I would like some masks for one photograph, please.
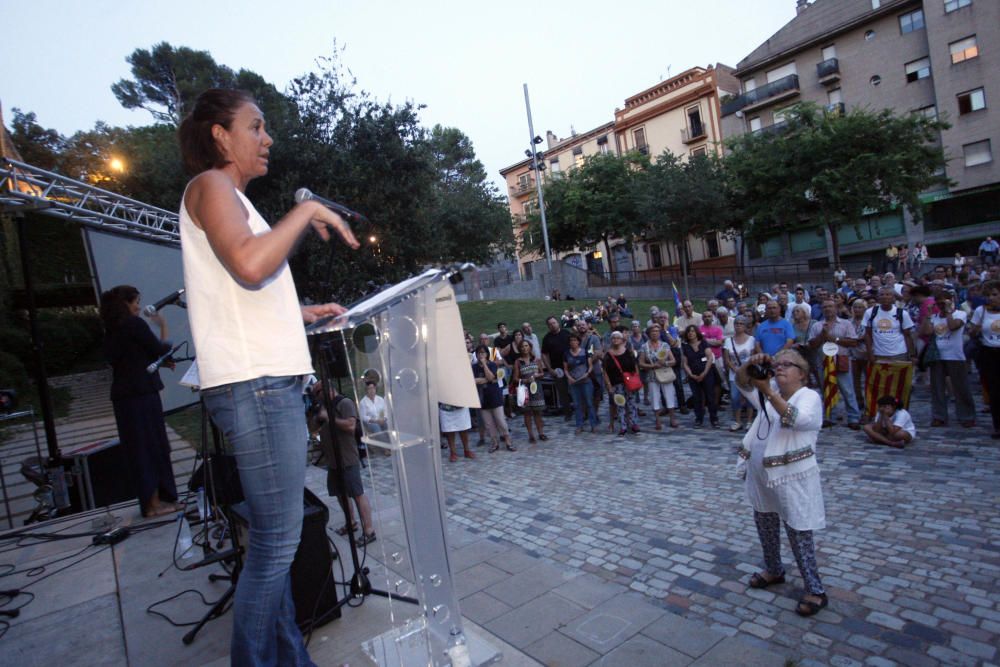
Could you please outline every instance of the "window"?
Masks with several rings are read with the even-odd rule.
[[[778,80],[797,73],[796,65],[795,62],[790,62],[778,68],[771,70],[766,73],[766,78],[768,83]]]
[[[700,115],[700,111],[698,107],[692,107],[687,109],[688,127],[691,138],[703,135],[705,132]]]
[[[793,109],[795,105],[791,105],[778,110],[774,111],[773,116],[773,124],[776,125],[786,122],[787,118],[786,117],[789,112]]]
[[[949,44],[952,64],[956,64],[979,56],[978,47],[975,35],[963,39]]]
[[[760,117],[756,117],[749,119],[749,127],[751,132],[755,132],[761,129],[762,125]]]
[[[648,149],[643,128],[640,128],[633,131],[633,141],[636,148],[639,152],[644,154],[648,152]]]
[[[842,93],[840,88],[835,88],[828,91],[828,102],[830,105],[839,104],[843,101],[842,97]]]
[[[874,30],[869,30],[864,33],[864,37],[865,41],[869,41],[873,40],[876,34]]]
[[[901,34],[908,33],[925,28],[923,11],[919,9],[899,16],[899,21]]]
[[[880,8],[881,0],[871,0],[871,6],[873,10]]]
[[[531,184],[531,179],[530,172],[526,172],[518,175],[518,185],[520,189],[527,189]]]
[[[554,174],[560,172],[560,165],[558,159],[551,159],[550,162],[550,173]]]
[[[937,120],[937,110],[935,105],[928,106],[917,109],[914,113],[917,113],[931,120]]]
[[[662,255],[660,244],[649,244],[648,246],[651,268],[658,268],[663,266]]]
[[[607,135],[603,135],[597,138],[598,150],[599,154],[607,154],[609,149],[608,148],[608,139]]]
[[[959,115],[963,115],[986,108],[985,97],[985,93],[983,88],[979,88],[974,90],[968,91],[957,95],[958,101]]]
[[[707,248],[707,254],[709,258],[720,257],[720,251],[718,237],[716,234],[710,234],[704,238]]]
[[[756,83],[754,78],[750,78],[743,81],[743,85],[744,93],[749,92],[756,89]]]
[[[991,143],[989,139],[965,145],[963,145],[963,150],[965,162],[965,166],[969,167],[988,163],[992,161]]]
[[[836,49],[834,45],[828,45],[830,46],[823,47],[821,51],[821,60],[826,61],[831,59],[836,58]]]
[[[964,7],[968,6],[972,4],[972,0],[944,0],[944,9],[947,14],[958,9]]]
[[[703,156],[707,155],[707,149],[705,146],[701,146],[690,151],[690,156],[692,157]]]
[[[525,202],[523,206],[524,214],[527,218],[537,213],[537,199],[532,199]]]
[[[579,167],[584,166],[585,158],[582,151],[578,153],[574,153],[574,166]]]
[[[870,78],[869,82],[872,87],[875,87],[881,84],[881,77],[878,75],[874,75]]]
[[[920,79],[927,78],[931,76],[930,63],[929,57],[920,59],[905,64],[906,82],[914,82]]]

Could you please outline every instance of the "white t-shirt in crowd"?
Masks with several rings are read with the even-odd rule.
[[[723,348],[731,357],[735,357],[734,361],[738,366],[742,366],[749,358],[752,355],[756,342],[754,337],[748,335],[746,340],[743,344],[736,343],[735,338],[731,337],[725,340]],[[735,382],[735,372],[731,370],[729,371],[730,382]]]
[[[872,318],[872,309],[867,310],[864,317],[864,328],[872,327],[873,347],[873,353],[877,356],[892,356],[906,354],[907,350],[903,331],[910,330],[914,326],[909,314],[905,309],[901,309],[902,319],[902,328],[900,324],[900,319],[897,313],[898,307],[893,305],[889,311],[884,310],[881,306],[875,306],[874,318]]]
[[[1000,313],[993,313],[988,311],[984,306],[980,306],[974,312],[972,316],[971,323],[982,326],[981,337],[981,341],[984,346],[995,348],[1000,348]]]
[[[948,327],[947,319],[937,314],[933,316],[931,320],[937,347],[941,360],[950,361],[966,361],[963,346],[963,336],[967,317],[965,312],[958,310],[952,314],[953,319],[962,320],[963,326],[953,331]]]

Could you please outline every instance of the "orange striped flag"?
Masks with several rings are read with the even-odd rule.
[[[824,420],[830,420],[830,416],[833,408],[840,400],[839,388],[837,383],[836,366],[836,356],[830,356],[823,353],[823,380],[822,393],[824,412]]]
[[[907,409],[913,380],[913,364],[909,362],[897,361],[876,361],[868,370],[865,405],[865,421],[872,421],[877,411],[877,400],[883,396],[889,395],[895,397],[900,408]]]

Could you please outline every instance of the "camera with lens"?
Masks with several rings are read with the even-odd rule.
[[[774,377],[775,372],[771,362],[767,361],[748,365],[747,369],[747,373],[750,378],[757,380],[766,380]]]

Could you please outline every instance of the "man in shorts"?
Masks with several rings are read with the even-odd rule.
[[[334,415],[332,420],[328,419],[325,407],[320,410],[311,422],[312,431],[320,431],[320,442],[327,469],[327,489],[330,496],[338,498],[345,516],[346,525],[335,532],[343,536],[357,529],[349,499],[353,498],[360,515],[363,531],[356,544],[364,546],[376,540],[376,535],[372,521],[371,507],[364,493],[358,449],[358,414],[354,401],[338,393],[336,387],[331,384],[328,392]],[[343,467],[343,476],[337,466],[337,460],[334,447],[338,450]],[[313,391],[317,393],[322,392],[321,383],[315,383]]]

